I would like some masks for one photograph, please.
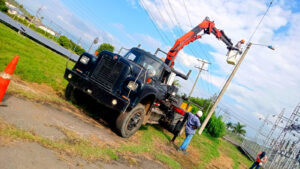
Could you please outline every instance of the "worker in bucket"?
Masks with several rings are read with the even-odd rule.
[[[198,129],[200,126],[200,121],[199,119],[202,115],[203,114],[201,110],[200,110],[195,114],[190,113],[192,112],[187,112],[188,117],[187,120],[185,131],[186,135],[186,137],[184,141],[180,147],[179,146],[178,151],[184,152],[185,154],[187,153],[186,150],[192,138],[195,133],[196,129]]]
[[[254,167],[257,167],[255,169],[259,169],[262,165],[264,163],[267,161],[267,157],[265,153],[266,152],[259,152],[261,153],[257,153],[256,160],[253,164],[249,169],[254,169]]]

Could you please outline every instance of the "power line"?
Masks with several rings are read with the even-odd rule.
[[[249,43],[258,29],[264,18],[268,12],[273,2],[273,0],[272,0],[269,5],[266,11],[257,25],[254,31],[251,35],[248,41],[248,43]]]
[[[144,9],[144,10],[149,17],[151,22],[155,28],[162,40],[166,42],[166,41],[162,35],[158,28],[154,22],[151,16],[153,16],[148,12],[148,8],[146,8],[146,6],[144,4],[143,0],[139,1],[142,2],[139,4],[141,4]],[[169,41],[168,38],[167,41]],[[168,44],[167,42],[166,44]]]
[[[192,28],[192,24],[189,13],[187,9],[187,7],[185,3],[185,0],[182,0],[184,5],[185,10],[187,14],[190,25]]]

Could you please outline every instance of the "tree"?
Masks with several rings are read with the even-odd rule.
[[[100,53],[101,52],[104,50],[112,52],[114,51],[114,46],[108,43],[102,43],[98,48],[96,51]]]
[[[5,12],[9,11],[8,10],[8,7],[6,5],[4,0],[0,0],[0,11]]]
[[[60,45],[67,49],[69,49],[71,47],[71,43],[70,40],[65,36],[63,35],[59,37],[58,42]]]
[[[226,125],[227,129],[232,129],[233,128],[233,124],[230,122],[229,121]]]
[[[233,132],[238,134],[241,135],[245,135],[246,134],[246,130],[242,128],[246,127],[244,126],[246,125],[242,125],[239,121],[238,123],[234,125],[233,130]]]

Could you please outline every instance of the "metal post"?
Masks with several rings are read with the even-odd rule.
[[[71,52],[73,51],[70,51],[70,55],[67,59],[66,66],[66,68],[68,68],[68,64],[71,57],[73,53]],[[81,40],[81,37],[80,37],[73,49],[74,52],[76,48],[79,44]]]
[[[88,54],[89,53],[93,45],[93,44],[97,44],[99,40],[99,38],[97,36],[93,41],[88,50]]]
[[[118,53],[119,56],[120,54],[123,49],[127,50],[131,50],[123,47],[121,47]]]
[[[234,69],[230,75],[222,89],[217,98],[212,108],[208,114],[206,118],[201,126],[201,127],[198,133],[201,135],[208,122],[212,115],[214,111],[226,90],[230,83],[233,78],[233,77],[241,64],[252,44],[253,43],[249,42],[244,52],[238,62]]]

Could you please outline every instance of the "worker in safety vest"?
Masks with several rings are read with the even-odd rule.
[[[267,157],[265,153],[266,152],[259,152],[261,153],[257,153],[256,160],[253,164],[249,169],[253,169],[255,166],[256,168],[255,169],[259,169],[262,165],[264,163],[267,161]]]

